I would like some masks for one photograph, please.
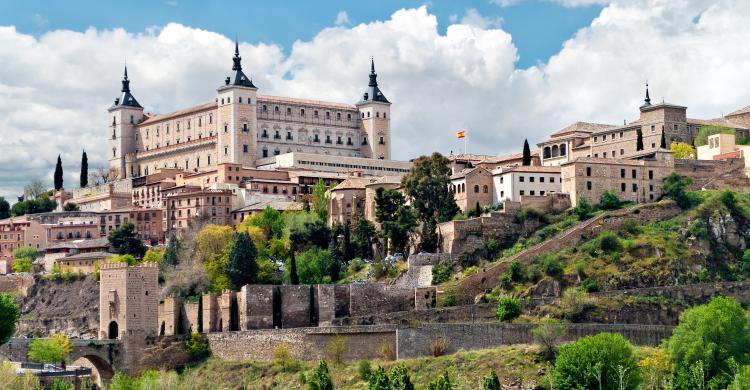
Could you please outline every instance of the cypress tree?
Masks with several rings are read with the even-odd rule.
[[[660,148],[665,149],[667,148],[666,141],[665,133],[666,132],[662,131],[661,138]]]
[[[63,171],[61,159],[60,155],[58,155],[58,157],[54,174],[54,188],[55,190],[59,190],[63,188]]]
[[[84,149],[82,153],[81,165],[80,180],[80,187],[83,188],[87,187],[88,183],[88,163],[87,154]]]
[[[531,154],[529,145],[527,140],[525,139],[523,147],[523,151],[522,164],[524,166],[530,166],[531,164]]]
[[[639,151],[640,151],[644,149],[643,142],[643,134],[641,128],[639,128],[638,127],[637,132],[636,150]]]
[[[252,284],[257,283],[257,276],[259,268],[256,260],[257,252],[255,246],[247,233],[243,232],[235,235],[235,239],[229,254],[226,272],[234,287],[238,289],[247,284]]]
[[[298,285],[299,283],[299,277],[297,271],[297,265],[295,255],[295,250],[293,249],[289,252],[291,253],[290,264],[290,283],[293,285]]]

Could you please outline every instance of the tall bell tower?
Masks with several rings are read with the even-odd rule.
[[[391,159],[390,144],[391,140],[390,133],[390,108],[391,104],[380,90],[377,81],[377,73],[375,72],[374,59],[372,59],[368,86],[363,94],[362,98],[356,105],[359,110],[364,138],[360,149],[363,155],[367,157],[381,159]]]
[[[257,99],[257,89],[250,78],[243,74],[238,46],[236,41],[232,68],[233,74],[225,79],[224,85],[217,89],[218,97],[217,131],[218,137],[217,147],[218,159],[219,163],[238,163],[248,167],[255,167],[257,140],[257,119],[256,115]]]
[[[126,170],[125,155],[136,151],[135,133],[137,124],[143,121],[143,108],[133,96],[130,90],[127,69],[126,65],[122,82],[121,97],[115,99],[113,104],[108,110],[108,149],[107,153],[110,168],[116,169],[118,173],[118,178],[126,178],[131,174]]]

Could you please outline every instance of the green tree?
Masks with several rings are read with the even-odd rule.
[[[747,313],[735,299],[723,297],[715,297],[708,304],[697,306],[687,310],[680,315],[679,324],[666,344],[666,350],[676,368],[676,381],[678,386],[686,389],[696,385],[693,381],[694,376],[690,369],[696,364],[702,367],[703,374],[710,388],[725,388],[733,379],[729,376],[734,364],[747,365],[750,361],[750,324]]]
[[[400,252],[404,252],[408,241],[408,237],[411,232],[417,225],[417,215],[415,210],[411,207],[406,205],[406,200],[401,192],[395,190],[391,190],[380,187],[376,189],[375,199],[376,209],[376,221],[381,224],[386,248],[385,253]]]
[[[143,262],[150,262],[158,264],[162,264],[164,259],[165,247],[152,247],[147,250],[144,255],[142,259]]]
[[[422,250],[429,252],[436,250],[437,241],[435,229],[438,223],[450,221],[459,211],[453,195],[449,190],[450,178],[450,168],[449,160],[438,152],[429,157],[423,156],[415,160],[411,169],[402,179],[402,187],[411,200],[413,206],[416,210],[419,219],[423,224],[422,235]]]
[[[299,282],[303,284],[321,284],[333,282],[331,275],[334,268],[334,262],[330,253],[327,249],[322,249],[315,247],[300,253],[296,260],[297,266],[297,270],[299,277]]]
[[[522,154],[522,165],[525,166],[530,166],[531,164],[531,153],[528,141],[525,138],[524,142]]]
[[[63,171],[61,159],[60,155],[58,155],[58,157],[55,169],[54,176],[54,188],[55,190],[59,190],[63,188]]]
[[[674,172],[664,178],[663,190],[665,195],[666,196],[672,199],[682,208],[690,208],[692,201],[687,191],[692,183],[692,179],[688,177],[678,175],[678,174]]]
[[[643,140],[643,136],[642,129],[639,127],[636,132],[637,137],[636,144],[636,149],[637,151],[641,151],[644,150]]]
[[[640,374],[631,344],[621,334],[600,333],[596,335],[584,337],[575,342],[562,346],[559,351],[551,377],[551,382],[555,389],[564,390],[591,389],[614,390],[626,390],[637,389],[641,381]]]
[[[0,219],[5,219],[10,217],[10,205],[9,203],[5,198],[0,196]]]
[[[316,213],[321,221],[324,221],[328,219],[328,205],[329,199],[326,193],[327,188],[323,180],[319,178],[319,180],[314,186],[312,190],[312,209],[314,213]]]
[[[498,302],[496,312],[496,318],[500,321],[509,322],[519,317],[521,313],[521,308],[519,299],[515,297],[509,296],[503,296],[498,299]]]
[[[378,366],[378,367],[369,377],[367,390],[392,390],[393,388],[391,384],[390,378],[382,366]]]
[[[665,149],[667,148],[666,141],[666,136],[664,131],[662,131],[661,136],[660,144],[660,148]]]
[[[601,194],[599,205],[599,208],[606,210],[616,210],[621,208],[622,203],[618,196],[611,190],[608,190]]]
[[[540,346],[540,353],[547,361],[553,361],[557,352],[559,345],[566,333],[566,329],[563,323],[556,319],[548,318],[532,330],[532,335],[535,340]]]
[[[311,378],[307,381],[307,390],[333,390],[333,384],[328,368],[327,364],[325,360],[321,360],[319,365],[313,373]]]
[[[414,390],[415,388],[411,380],[406,366],[402,364],[399,364],[393,367],[389,375],[392,390]]]
[[[573,213],[577,215],[579,220],[583,221],[591,217],[592,213],[592,208],[588,201],[585,197],[581,197],[576,205],[573,209]]]
[[[736,374],[732,383],[726,390],[745,390],[750,389],[750,365],[741,368],[737,374]]]
[[[444,373],[434,380],[427,385],[426,390],[452,390],[453,388],[452,384],[448,375],[446,371]]]
[[[135,226],[130,222],[126,222],[120,226],[120,227],[109,232],[108,240],[115,250],[120,254],[129,254],[135,256],[136,258],[140,258],[144,255],[146,248],[142,241],[137,236],[135,233]]]
[[[80,211],[80,208],[75,203],[71,202],[67,202],[63,207],[63,211]]]
[[[207,225],[198,232],[195,237],[195,254],[198,260],[202,262],[206,270],[208,278],[214,291],[220,291],[231,287],[231,283],[226,273],[229,252],[231,248],[233,236],[233,232],[231,226]]]
[[[0,345],[5,344],[15,332],[15,327],[16,323],[20,317],[20,312],[19,308],[15,303],[12,294],[0,293]]]
[[[176,266],[179,262],[179,257],[181,253],[182,249],[182,244],[180,239],[173,233],[170,238],[163,255],[163,264],[170,266]]]
[[[341,268],[341,264],[343,260],[343,252],[340,247],[343,246],[338,243],[338,239],[337,235],[333,234],[329,243],[328,251],[331,258],[332,264],[329,270],[328,270],[331,283],[332,282],[336,282],[339,278]]]
[[[257,279],[259,268],[256,260],[257,254],[256,248],[248,234],[244,233],[236,233],[229,254],[226,271],[229,279],[234,288],[238,289],[247,284],[253,284],[257,283]]]
[[[374,224],[365,218],[359,218],[353,232],[354,239],[356,250],[356,255],[363,259],[372,259],[373,255],[372,244],[377,232]]]
[[[482,390],[501,390],[501,387],[499,379],[494,369],[489,375],[483,378],[482,385]]]
[[[31,272],[33,268],[33,262],[38,256],[38,251],[30,246],[24,246],[18,248],[14,250],[13,255],[14,260],[13,263],[13,268],[15,272]]]
[[[693,141],[696,147],[703,146],[708,144],[708,136],[716,134],[730,134],[735,135],[737,131],[733,128],[730,128],[716,125],[705,125],[700,127],[696,136]]]
[[[669,146],[672,151],[675,159],[696,159],[696,151],[695,147],[690,144],[681,142],[674,142]]]
[[[48,339],[35,339],[30,342],[28,356],[32,360],[41,363],[60,363],[64,368],[68,356],[73,348],[72,343],[68,337],[59,333],[55,333]]]
[[[85,150],[83,150],[82,155],[81,161],[80,184],[80,188],[84,188],[88,186],[88,161],[87,154]]]

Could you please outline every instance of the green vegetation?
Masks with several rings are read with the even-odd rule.
[[[698,133],[694,139],[694,143],[696,147],[703,146],[708,144],[708,136],[716,134],[729,134],[736,135],[736,129],[721,126],[713,125],[705,125],[700,127]]]
[[[74,211],[80,211],[80,208],[75,203],[71,202],[66,202],[63,207],[63,211],[71,212]]]
[[[318,368],[314,371],[312,376],[309,380],[307,384],[307,390],[333,390],[333,384],[328,368],[326,361],[321,360]]]
[[[208,341],[205,335],[200,333],[192,332],[189,338],[185,339],[185,347],[190,354],[192,362],[197,362],[202,361],[206,359],[211,355],[211,351],[209,346]]]
[[[88,169],[88,161],[87,154],[85,150],[83,150],[82,153],[81,163],[80,180],[80,188],[84,188],[88,186],[88,178],[89,174]]]
[[[146,251],[146,248],[142,241],[138,238],[135,232],[135,226],[130,222],[125,222],[120,227],[109,232],[108,239],[114,249],[120,254],[128,254],[138,258],[142,258]]]
[[[522,153],[522,165],[525,166],[530,166],[531,164],[531,153],[527,138],[526,140],[525,138]]]
[[[33,262],[38,256],[38,251],[30,246],[26,246],[17,248],[13,252],[13,268],[14,272],[31,272],[33,267]]]
[[[17,216],[29,214],[34,214],[54,211],[57,206],[57,202],[50,197],[53,195],[48,192],[44,192],[35,198],[28,198],[23,201],[15,203],[10,210],[11,216]]]
[[[10,217],[10,205],[9,203],[4,197],[0,196],[0,219],[5,219]]]
[[[696,150],[694,146],[690,144],[681,142],[673,142],[670,146],[670,148],[674,154],[675,159],[696,159],[697,155]]]
[[[60,155],[58,155],[57,161],[54,173],[54,189],[57,190],[61,190],[63,187],[63,171],[61,159]]]
[[[519,317],[521,313],[521,308],[519,299],[515,297],[509,296],[503,296],[498,299],[497,307],[496,312],[496,318],[500,321],[509,322]]]
[[[16,323],[20,317],[20,311],[18,305],[15,304],[12,294],[0,293],[0,345],[5,344],[14,333]]]
[[[228,257],[226,272],[233,288],[236,290],[247,284],[257,284],[259,267],[256,259],[257,251],[248,233],[244,232],[235,233]]]
[[[71,341],[68,337],[59,333],[55,333],[48,339],[35,339],[30,342],[28,356],[33,361],[44,363],[50,363],[61,364],[64,368],[68,356],[73,348]]]
[[[451,279],[452,269],[452,265],[450,261],[444,261],[432,267],[432,284],[435,285],[440,284],[446,282]]]
[[[601,195],[598,207],[603,210],[616,210],[622,208],[623,202],[619,198],[614,192],[610,190],[611,191],[606,191]]]

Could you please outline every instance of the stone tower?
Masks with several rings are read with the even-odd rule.
[[[359,110],[361,120],[365,137],[361,146],[361,151],[365,157],[384,159],[391,159],[390,146],[390,103],[379,89],[373,59],[371,62],[371,71],[369,75],[369,83],[367,88],[363,94],[362,98],[356,105]]]
[[[131,336],[156,336],[158,331],[158,305],[159,301],[158,272],[158,267],[156,263],[143,263],[137,266],[129,266],[125,263],[102,263],[100,270],[100,305],[99,335],[101,339],[122,339]]]
[[[113,104],[108,110],[108,151],[109,167],[117,170],[119,178],[124,178],[132,176],[137,176],[137,172],[128,172],[126,168],[125,155],[136,151],[136,125],[143,121],[143,108],[130,92],[129,82],[127,71],[127,67],[125,67],[122,83],[121,97],[115,99]]]
[[[232,69],[233,75],[226,78],[224,85],[217,89],[218,94],[217,101],[218,112],[217,117],[217,131],[218,135],[217,150],[219,163],[238,163],[244,166],[255,166],[257,139],[257,119],[256,115],[257,97],[257,89],[249,78],[243,72],[237,43],[236,42]]]

